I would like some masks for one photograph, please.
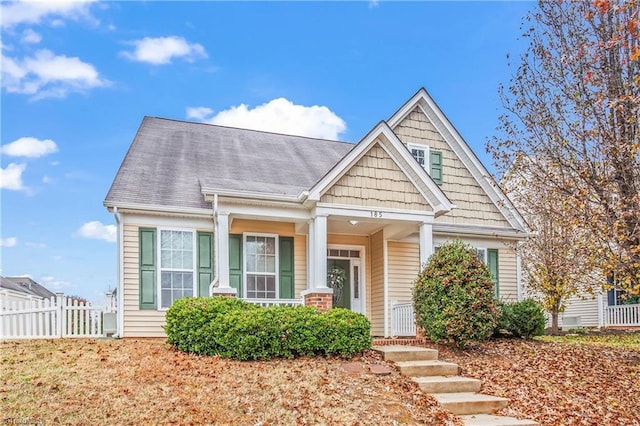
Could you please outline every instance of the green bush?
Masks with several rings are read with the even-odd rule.
[[[491,275],[485,264],[477,258],[475,249],[457,240],[441,246],[437,252],[432,255],[428,263],[416,280],[413,295],[417,323],[432,341],[440,343],[452,343],[459,347],[464,347],[476,342],[482,342],[492,335],[497,324],[498,312]]]
[[[535,336],[544,334],[546,319],[543,309],[539,303],[532,299],[526,299],[520,302],[500,303],[501,314],[498,326],[500,330],[505,330],[514,336],[529,339]]]
[[[181,350],[198,354],[213,355],[243,360],[269,359],[275,357],[293,358],[298,356],[331,355],[349,357],[371,346],[370,323],[364,315],[341,309],[333,309],[323,313],[312,307],[298,306],[294,307],[278,306],[263,308],[235,299],[215,297],[213,298],[187,298],[178,300],[167,312],[167,324],[165,328],[168,343]]]

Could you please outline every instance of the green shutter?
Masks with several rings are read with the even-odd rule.
[[[494,285],[495,293],[495,297],[498,298],[499,296],[499,284],[498,249],[487,249],[487,265],[491,273]]]
[[[142,310],[153,309],[157,309],[156,249],[156,230],[153,228],[139,228],[139,308]]]
[[[438,184],[442,184],[443,171],[442,162],[442,152],[438,151],[430,151],[430,175],[433,180]]]
[[[197,257],[198,259],[198,296],[209,296],[209,286],[213,279],[213,234],[210,232],[198,232],[197,235],[198,247],[197,245],[198,253]]]
[[[237,297],[243,297],[243,289],[242,285],[243,279],[243,268],[242,249],[243,239],[242,235],[234,234],[229,234],[229,273],[230,287],[237,289]]]
[[[294,290],[294,237],[279,237],[279,297],[285,299],[293,299],[295,291]]]

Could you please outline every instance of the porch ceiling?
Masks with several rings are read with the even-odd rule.
[[[417,222],[403,222],[380,219],[365,219],[354,217],[341,217],[329,216],[327,223],[327,232],[331,234],[366,235],[372,234],[386,227],[392,234],[401,233],[407,235],[416,232],[418,224]],[[353,225],[350,221],[358,222]]]

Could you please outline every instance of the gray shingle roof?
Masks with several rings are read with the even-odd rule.
[[[177,207],[210,208],[210,204],[204,202],[201,188],[250,191],[274,195],[298,196],[301,192],[310,188],[321,178],[348,152],[356,145],[350,143],[324,140],[158,118],[145,117],[105,199],[105,204],[131,203]]]
[[[44,298],[50,298],[56,294],[47,289],[43,286],[28,277],[0,277],[0,287],[24,293],[30,295],[38,296]]]

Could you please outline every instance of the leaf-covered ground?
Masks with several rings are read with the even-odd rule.
[[[440,346],[433,346],[441,351],[440,358],[458,363],[462,368],[462,375],[483,379],[483,386],[481,392],[510,398],[512,403],[499,414],[523,418],[530,418],[544,425],[640,425],[640,334],[585,336],[571,336],[532,341],[500,339],[486,343],[473,350],[459,351]]]
[[[0,421],[11,418],[17,421],[41,420],[45,424],[153,424],[280,425],[308,424],[365,425],[423,424],[436,425],[460,424],[459,420],[441,409],[432,398],[421,393],[415,385],[394,371],[389,376],[377,376],[366,373],[369,364],[381,364],[380,358],[369,352],[349,363],[351,373],[344,371],[345,361],[337,359],[305,359],[262,362],[239,362],[210,357],[193,356],[173,350],[161,340],[70,340],[28,341],[0,343]]]

